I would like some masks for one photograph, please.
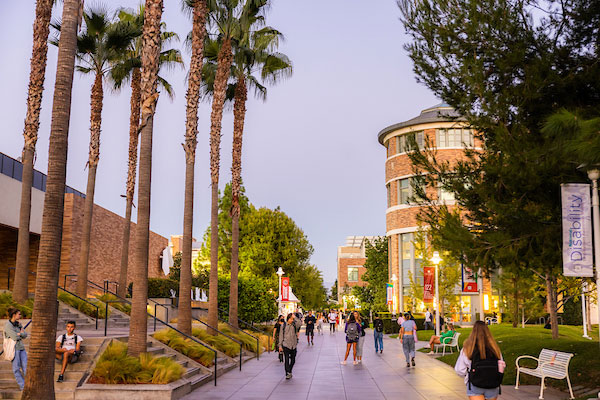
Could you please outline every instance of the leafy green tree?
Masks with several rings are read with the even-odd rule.
[[[337,278],[335,282],[332,286],[330,290],[330,291],[331,294],[329,298],[333,300],[337,301],[338,297],[338,281]]]
[[[417,79],[458,111],[477,132],[481,150],[465,152],[466,159],[453,164],[438,158],[431,142],[426,143],[426,149],[409,153],[419,177],[416,182],[418,198],[431,205],[419,218],[432,229],[435,247],[449,251],[451,256],[488,274],[501,267],[508,272],[529,270],[545,281],[553,338],[558,338],[557,307],[557,284],[561,273],[560,184],[566,182],[585,182],[586,178],[559,148],[563,132],[542,132],[543,121],[562,108],[580,110],[584,115],[594,113],[600,102],[600,84],[599,77],[597,24],[600,18],[598,9],[592,2],[564,2],[549,0],[540,8],[538,2],[525,2],[485,0],[428,0],[422,1],[398,0],[403,22],[412,40],[406,47],[413,61]],[[425,192],[426,187],[438,186],[454,194],[462,213],[437,204]]]
[[[388,241],[387,237],[380,237],[375,239],[373,243],[367,241],[365,245],[365,250],[366,260],[364,265],[366,271],[362,278],[368,285],[368,289],[361,290],[358,295],[360,300],[371,308],[376,311],[387,311],[386,298],[386,284],[389,278],[388,267]]]
[[[262,322],[272,320],[277,317],[277,305],[276,298],[277,290],[273,290],[267,281],[258,277],[254,277],[242,274],[238,277],[239,289],[238,311],[240,319],[250,322]],[[219,308],[228,314],[229,300],[229,294],[230,276],[221,276],[219,279],[220,290],[219,291]]]

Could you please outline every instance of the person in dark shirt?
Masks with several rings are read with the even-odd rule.
[[[313,315],[312,311],[309,311],[307,316],[305,317],[304,321],[306,326],[305,330],[307,339],[307,343],[310,345],[314,345],[314,331],[316,320],[315,316]]]
[[[379,352],[381,354],[383,351],[383,340],[384,324],[382,320],[376,312],[375,314],[375,318],[373,322],[374,333],[375,349],[375,353]]]

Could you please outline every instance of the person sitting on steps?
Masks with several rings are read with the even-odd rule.
[[[81,344],[83,341],[82,337],[74,333],[76,325],[75,321],[68,321],[66,325],[66,332],[58,336],[56,340],[55,351],[57,360],[62,361],[62,366],[61,371],[56,382],[63,382],[64,378],[64,374],[68,363],[73,363],[77,362],[81,354]]]

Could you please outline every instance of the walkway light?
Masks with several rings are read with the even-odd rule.
[[[440,256],[438,251],[434,251],[431,261],[434,263],[435,267],[435,307],[436,311],[435,322],[436,336],[440,336],[440,326],[439,322],[440,312],[439,284],[439,264],[442,260]]]

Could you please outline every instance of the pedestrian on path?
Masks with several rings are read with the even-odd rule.
[[[346,365],[347,360],[351,347],[353,350],[353,365],[357,365],[357,349],[356,347],[359,340],[361,328],[359,323],[356,320],[354,314],[350,314],[348,321],[345,326],[346,340],[347,346],[344,360],[341,363],[342,365]]]
[[[374,334],[375,350],[376,354],[379,350],[380,355],[383,351],[383,337],[384,325],[382,320],[376,312],[375,314],[375,318],[373,322]]]
[[[26,353],[23,341],[27,336],[27,334],[19,321],[21,318],[21,313],[18,309],[10,307],[7,311],[9,318],[4,327],[4,340],[11,339],[15,341],[14,353],[14,357],[12,360],[12,370],[20,390],[23,390],[27,366],[27,353]]]
[[[400,328],[398,329],[401,329],[402,323],[405,322],[405,319],[401,312],[397,319],[397,324],[398,324]],[[402,338],[400,334],[400,330],[397,339],[399,340],[403,339]]]
[[[274,350],[278,351],[279,362],[283,362],[284,358],[283,357],[283,352],[279,350],[279,333],[283,324],[284,324],[284,319],[283,315],[279,315],[279,316],[275,325],[273,332]]]
[[[415,366],[415,333],[417,329],[416,324],[414,320],[410,319],[410,314],[406,313],[404,314],[405,321],[401,324],[400,339],[402,344],[403,350],[406,360],[406,366],[410,367],[412,362],[412,366]]]
[[[303,321],[295,319],[294,313],[287,314],[286,323],[282,325],[279,335],[279,351],[283,352],[285,360],[285,365],[286,379],[292,378],[292,372],[296,357],[298,340],[298,333]]]
[[[432,330],[433,328],[433,315],[430,311],[429,308],[427,308],[425,313],[424,330]]]
[[[455,333],[454,326],[452,323],[447,323],[447,330],[441,334],[441,336],[432,335],[429,342],[430,350],[430,354],[434,354],[434,346],[437,344],[446,343],[450,343]]]
[[[322,312],[319,312],[317,316],[317,330],[319,335],[323,335],[323,323],[324,317]]]
[[[312,312],[313,311],[309,311],[307,316],[305,317],[304,322],[306,326],[305,328],[305,332],[307,340],[308,345],[313,345],[314,347],[314,330],[316,322],[316,319]]]
[[[328,316],[328,318],[330,326],[330,335],[332,332],[335,333],[336,325],[336,321],[338,317],[337,312],[336,314],[335,310],[330,310],[330,312]]]
[[[359,340],[357,344],[357,351],[356,349],[357,359],[358,363],[362,363],[362,357],[366,333],[366,329],[368,326],[366,321],[362,319],[361,315],[358,311],[354,311],[354,315],[356,320],[360,325],[360,333]]]
[[[494,400],[498,397],[506,364],[503,359],[500,349],[484,321],[476,321],[469,337],[465,341],[455,366],[455,370],[459,375],[464,377],[464,381],[467,388],[467,395],[470,400]]]

